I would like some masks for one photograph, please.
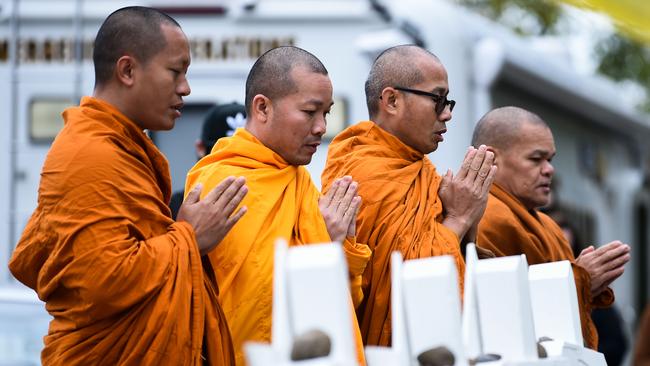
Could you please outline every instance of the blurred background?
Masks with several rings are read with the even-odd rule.
[[[328,69],[334,87],[335,107],[328,120],[328,140],[347,126],[368,118],[363,87],[371,62],[385,47],[412,42],[428,49],[441,59],[449,74],[450,98],[458,101],[443,144],[430,157],[440,170],[457,169],[470,141],[474,124],[487,111],[497,106],[517,105],[535,112],[552,126],[557,147],[554,201],[549,210],[573,229],[577,248],[619,239],[632,245],[632,259],[622,277],[614,283],[617,308],[605,317],[610,330],[601,331],[601,342],[612,349],[606,351],[609,365],[631,365],[630,354],[635,341],[636,325],[650,295],[649,243],[650,239],[650,41],[650,2],[638,0],[335,0],[157,0],[133,2],[110,0],[0,0],[0,186],[0,365],[38,365],[49,318],[37,296],[12,278],[6,265],[25,224],[36,205],[40,169],[50,145],[63,124],[59,114],[67,107],[77,104],[81,96],[92,94],[94,79],[92,60],[93,40],[102,20],[113,11],[126,5],[144,5],[162,9],[178,20],[191,42],[192,62],[188,75],[192,92],[173,131],[151,133],[152,138],[169,160],[174,190],[183,189],[186,171],[197,161],[194,149],[205,113],[216,104],[243,102],[245,77],[256,58],[268,49],[281,45],[297,45],[317,55]],[[324,142],[308,168],[318,187],[328,148]],[[613,334],[610,344],[602,335]]]

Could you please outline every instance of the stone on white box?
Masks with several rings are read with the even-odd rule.
[[[476,288],[477,292],[482,344],[484,353],[493,353],[501,355],[504,362],[533,361],[538,360],[534,324],[531,306],[528,276],[528,266],[524,255],[488,259],[477,261],[476,268]]]
[[[530,293],[537,339],[545,336],[555,340],[559,340],[579,346],[583,346],[583,341],[577,295],[571,263],[567,261],[560,261],[529,266]]]
[[[313,244],[288,248],[287,242],[279,238],[276,242],[274,258],[272,345],[253,342],[246,343],[244,347],[248,366],[336,366],[356,365],[356,345],[353,330],[352,305],[349,290],[347,267],[341,243]],[[290,361],[290,353],[295,337],[312,330],[320,330],[328,334],[332,345],[330,354],[326,357],[301,361]]]
[[[420,353],[439,346],[443,346],[447,348],[453,353],[456,360],[456,365],[461,366],[467,364],[463,349],[461,337],[461,321],[460,304],[457,271],[454,259],[450,256],[438,256],[434,257],[404,261],[402,272],[402,287],[406,317],[406,325],[412,360],[416,360]]]
[[[299,246],[290,248],[286,258],[288,306],[290,317],[291,332],[294,337],[309,331],[317,329],[327,333],[331,341],[331,352],[327,358],[333,363],[339,365],[347,365],[356,363],[356,344],[353,332],[352,304],[349,289],[347,265],[341,244],[337,243],[328,243]]]

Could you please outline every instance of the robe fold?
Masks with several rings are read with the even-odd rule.
[[[592,308],[610,306],[614,300],[613,291],[609,288],[597,296],[592,298],[590,276],[586,269],[576,264],[572,250],[561,229],[549,216],[536,210],[530,211],[526,209],[520,201],[502,188],[498,184],[494,183],[491,189],[486,210],[479,224],[478,243],[481,247],[491,250],[498,256],[507,256],[525,254],[529,265],[566,260],[571,260],[578,298],[584,345],[596,351],[598,343],[598,334],[591,317]]]
[[[426,156],[404,144],[397,138],[370,121],[364,121],[346,129],[333,140],[329,147],[327,163],[322,175],[323,191],[328,190],[336,177],[350,175],[359,185],[358,191],[362,201],[357,221],[357,240],[368,244],[374,254],[363,275],[364,301],[357,311],[365,344],[387,346],[391,344],[390,296],[391,289],[390,260],[392,251],[400,251],[405,260],[444,255],[453,255],[457,266],[460,290],[463,282],[464,262],[460,250],[459,239],[455,233],[443,225],[443,206],[438,194],[441,179],[434,166]]]
[[[291,246],[331,241],[318,205],[320,194],[314,185],[308,172],[303,166],[290,165],[279,155],[264,145],[245,129],[239,128],[232,137],[219,139],[210,154],[199,161],[188,173],[185,190],[189,192],[198,182],[203,185],[202,194],[206,194],[221,181],[229,176],[242,176],[246,178],[248,193],[241,204],[247,206],[248,211],[226,236],[222,242],[209,256],[213,264],[221,291],[219,297],[231,331],[238,365],[244,365],[243,344],[247,341],[271,342],[271,337],[274,242],[278,238],[284,238]],[[357,243],[353,238],[348,238],[343,244],[350,277],[352,300],[355,304],[362,300],[361,276],[370,257],[370,251],[366,245]],[[363,348],[358,335],[359,360],[363,363]],[[359,328],[354,323],[355,333]]]
[[[217,300],[217,286],[205,272],[192,227],[186,223],[172,221],[168,207],[171,185],[167,161],[140,128],[111,105],[95,98],[84,97],[79,107],[68,108],[63,115],[65,124],[49,151],[42,170],[37,209],[33,213],[14,252],[9,265],[12,274],[20,281],[37,292],[52,317],[41,360],[45,365],[203,365],[205,357],[209,365],[233,365],[234,359],[229,332]]]

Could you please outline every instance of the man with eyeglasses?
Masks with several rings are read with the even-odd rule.
[[[357,221],[357,239],[371,246],[373,256],[364,273],[363,283],[364,301],[358,310],[361,329],[365,344],[385,346],[391,344],[390,299],[390,272],[389,259],[392,252],[398,249],[406,260],[441,255],[451,255],[456,259],[461,289],[464,269],[460,246],[475,239],[478,222],[485,208],[487,197],[496,169],[493,165],[493,155],[484,145],[477,149],[469,148],[459,171],[455,176],[449,170],[442,178],[426,155],[436,150],[447,128],[455,102],[446,98],[449,91],[446,70],[436,56],[418,46],[404,45],[388,49],[378,56],[371,68],[365,87],[370,120],[361,122],[344,130],[330,144],[327,163],[322,176],[323,190],[326,191],[338,176],[349,175],[358,183],[362,203]]]

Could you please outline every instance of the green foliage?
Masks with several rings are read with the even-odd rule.
[[[556,33],[556,26],[562,14],[561,9],[557,4],[549,1],[531,0],[456,0],[462,5],[466,6],[483,15],[498,22],[508,24],[517,33],[523,35],[547,35]],[[508,19],[509,10],[519,10],[525,14],[530,16],[534,25],[525,26],[521,24],[521,19]]]
[[[517,33],[524,36],[536,36],[556,34],[563,16],[562,8],[557,3],[546,0],[455,0],[459,3],[489,18],[507,26]],[[619,33],[616,33],[598,42],[595,49],[595,54],[598,59],[598,72],[617,81],[631,80],[638,83],[646,90],[646,100],[638,107],[640,111],[650,114],[650,46],[631,39]],[[528,18],[528,22],[523,18]]]
[[[645,89],[646,95],[646,100],[639,108],[646,113],[650,113],[650,48],[637,41],[624,37],[618,33],[616,33],[598,43],[595,50],[596,54],[600,61],[598,68],[598,72],[611,78],[617,81],[631,80],[637,82]]]

